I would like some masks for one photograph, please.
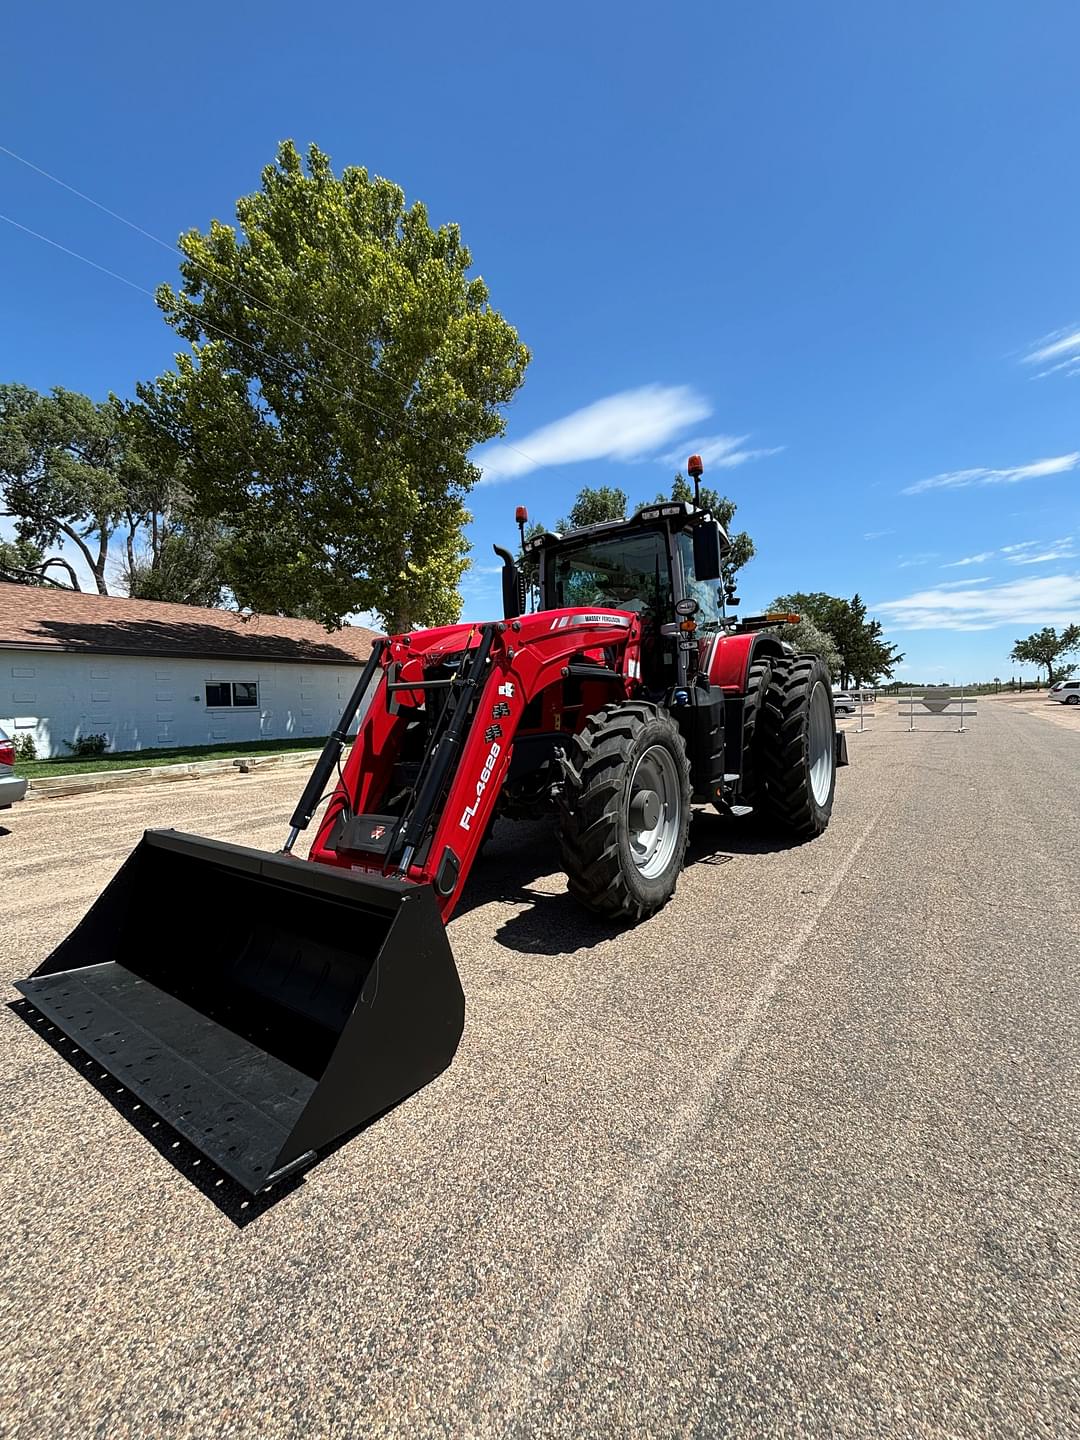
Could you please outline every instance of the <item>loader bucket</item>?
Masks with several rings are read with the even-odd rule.
[[[464,1028],[464,996],[431,887],[347,871],[167,830],[148,832],[82,921],[19,990],[85,1054],[252,1194],[312,1161],[319,1150],[423,1086],[450,1064]]]

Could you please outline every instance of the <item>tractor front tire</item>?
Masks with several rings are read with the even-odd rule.
[[[834,799],[836,774],[836,732],[831,676],[826,664],[813,654],[775,660],[756,725],[755,750],[758,783],[764,782],[759,804],[762,814],[774,827],[796,839],[810,839],[822,833],[829,823]]]
[[[692,799],[689,759],[677,724],[661,706],[635,701],[609,706],[590,716],[561,761],[562,781],[557,813],[557,825],[569,891],[582,904],[603,917],[639,920],[661,908],[673,894],[685,860]]]

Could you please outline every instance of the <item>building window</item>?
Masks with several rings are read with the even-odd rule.
[[[221,682],[205,684],[206,707],[213,708],[254,707],[258,705],[258,687],[256,682]]]

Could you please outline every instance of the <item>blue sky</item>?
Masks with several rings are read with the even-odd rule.
[[[472,496],[475,569],[465,585],[466,616],[492,614],[498,595],[490,542],[512,540],[515,503],[551,524],[585,482],[620,484],[634,500],[652,497],[692,447],[706,452],[708,480],[733,497],[759,551],[740,584],[745,610],[793,588],[861,593],[908,655],[909,675],[961,679],[1020,673],[1005,657],[1017,635],[1080,617],[1080,194],[1074,180],[1080,130],[1080,11],[1072,3],[746,4],[579,4],[300,8],[269,3],[18,7],[7,18],[0,143],[164,239],[231,213],[284,136],[395,179],[439,221],[458,220],[496,306],[516,325],[535,358],[508,416],[507,448],[488,450],[485,482]],[[0,379],[120,394],[171,364],[175,339],[146,295],[0,222]],[[176,274],[171,254],[0,152],[0,213],[148,289]]]

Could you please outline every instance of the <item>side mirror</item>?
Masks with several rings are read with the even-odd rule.
[[[493,551],[504,561],[501,574],[503,613],[504,618],[513,619],[525,612],[525,578],[518,572],[510,551],[493,544]]]
[[[695,578],[699,581],[707,581],[720,579],[722,575],[721,529],[716,521],[710,520],[698,524],[693,530],[693,554]]]

